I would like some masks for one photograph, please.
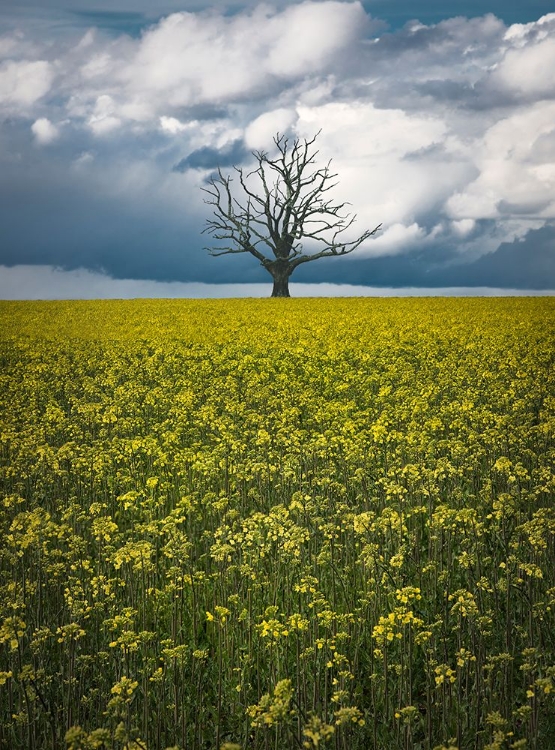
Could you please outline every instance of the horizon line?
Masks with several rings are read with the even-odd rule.
[[[52,301],[119,299],[192,299],[270,298],[271,282],[201,282],[163,281],[140,279],[116,279],[104,273],[81,268],[68,271],[48,265],[22,265],[0,266],[0,301]],[[555,296],[555,288],[534,289],[509,287],[496,287],[487,285],[431,287],[417,286],[374,286],[363,284],[324,282],[292,282],[290,288],[293,297],[327,298],[334,297],[464,297]]]

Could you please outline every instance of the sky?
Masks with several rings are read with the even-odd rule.
[[[272,287],[269,275],[251,255],[209,256],[210,236],[201,233],[210,214],[202,189],[216,169],[253,165],[252,150],[270,150],[277,131],[302,140],[321,130],[317,144],[322,165],[330,159],[339,180],[332,197],[349,203],[357,218],[352,238],[381,223],[381,231],[348,256],[305,263],[293,275],[295,294],[428,294],[555,293],[555,15],[552,4],[541,0],[453,0],[365,0],[361,2],[312,0],[272,3],[238,0],[207,3],[197,0],[1,0],[0,19],[0,299],[150,296],[261,296]]]

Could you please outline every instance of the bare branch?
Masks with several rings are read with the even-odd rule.
[[[350,254],[380,229],[381,225],[364,232],[356,239],[346,240],[357,216],[346,212],[347,202],[336,203],[328,195],[337,185],[337,174],[330,170],[331,161],[319,168],[316,163],[319,151],[313,147],[321,131],[309,139],[290,138],[278,133],[274,138],[274,145],[277,155],[272,157],[265,151],[252,151],[255,166],[249,172],[236,165],[234,170],[238,183],[238,190],[233,190],[233,179],[218,169],[217,175],[212,175],[203,189],[206,203],[212,207],[213,215],[206,222],[205,230],[221,245],[207,249],[214,256],[249,252],[276,278],[287,279],[295,268],[304,263],[326,257]],[[304,251],[303,241],[324,246],[318,251]]]

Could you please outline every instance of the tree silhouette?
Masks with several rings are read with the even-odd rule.
[[[204,201],[213,208],[213,218],[208,219],[204,230],[223,245],[207,249],[214,256],[250,252],[273,277],[272,297],[289,297],[289,279],[294,270],[302,264],[326,257],[342,256],[352,252],[381,228],[381,224],[371,230],[367,230],[355,240],[345,240],[345,234],[356,220],[356,215],[343,212],[347,202],[336,204],[328,196],[329,191],[337,185],[337,175],[330,171],[331,160],[325,167],[314,168],[319,151],[312,149],[319,133],[309,139],[290,139],[278,133],[273,139],[278,155],[272,159],[265,150],[252,152],[258,166],[246,173],[241,167],[234,166],[234,171],[238,181],[237,192],[232,189],[233,176],[223,174],[221,170],[209,180],[209,187],[203,188],[208,197]],[[303,245],[307,240],[309,245],[308,251]]]

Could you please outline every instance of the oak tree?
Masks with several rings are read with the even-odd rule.
[[[313,148],[318,134],[309,139],[290,139],[278,133],[274,138],[276,154],[273,158],[265,151],[252,151],[256,166],[249,172],[238,166],[234,166],[234,175],[224,175],[220,169],[208,180],[208,187],[202,188],[206,194],[205,203],[213,207],[213,216],[207,220],[204,232],[209,232],[220,245],[206,249],[214,256],[249,252],[273,277],[272,297],[289,297],[289,279],[294,270],[302,264],[326,257],[335,257],[349,254],[380,229],[381,225],[365,231],[357,239],[347,239],[357,215],[345,213],[346,202],[336,203],[327,195],[337,184],[337,174],[331,172],[330,162],[320,168],[315,165],[318,151]]]

